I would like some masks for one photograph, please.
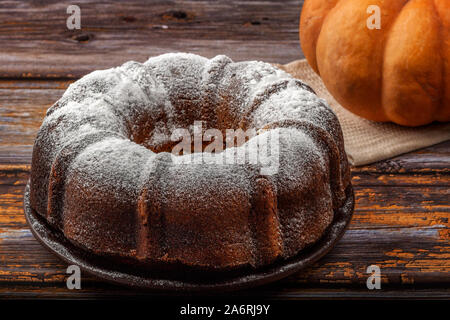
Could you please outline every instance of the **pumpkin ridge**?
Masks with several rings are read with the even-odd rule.
[[[385,92],[383,98],[383,107],[386,111],[388,119],[402,125],[409,126],[417,126],[430,123],[434,120],[439,101],[437,97],[440,91],[441,81],[441,70],[439,65],[441,56],[438,50],[438,44],[436,35],[439,25],[436,21],[437,17],[431,5],[432,0],[413,0],[407,2],[400,12],[389,34],[390,37],[386,51],[387,62],[383,74],[385,81],[384,86]],[[412,20],[411,17],[419,17]]]
[[[317,43],[322,31],[322,28],[325,22],[325,21],[329,15],[336,7],[340,0],[336,0],[334,4],[330,9],[326,15],[324,15],[324,17],[320,25],[319,31],[316,39],[315,40],[314,48],[315,50],[314,55],[315,53],[316,66],[318,74],[320,75],[320,71],[318,66],[317,57]]]
[[[441,41],[439,44],[441,60],[442,60],[442,66],[441,70],[442,74],[441,87],[440,86],[441,92],[439,96],[439,101],[437,109],[438,117],[445,107],[444,102],[446,87],[447,80],[448,80],[446,76],[446,68],[445,49],[444,45]],[[440,38],[444,40],[444,28],[445,28],[443,19],[441,16],[436,4],[436,1],[440,1],[438,0],[432,0],[432,5],[437,17],[438,17],[439,29]]]
[[[320,72],[318,68],[317,59],[317,43],[320,36],[325,19],[328,17],[330,12],[336,7],[340,0],[334,0],[334,4],[331,5],[323,16],[321,21],[318,27],[318,30],[315,37],[312,41],[311,47],[313,51],[313,53],[310,58],[307,57],[309,54],[308,49],[303,50],[305,55],[310,65],[317,74],[320,75]],[[303,6],[299,24],[299,30],[300,42],[303,43],[301,39],[305,37],[305,33],[303,37],[302,36],[303,31],[312,19],[310,11],[310,6],[307,5],[313,2],[306,2]],[[329,3],[329,1],[325,1],[323,2]],[[314,62],[309,60],[314,59]],[[309,29],[308,31],[310,34],[311,32]]]
[[[380,107],[382,112],[382,116],[383,116],[385,120],[383,122],[389,121],[389,118],[385,108],[384,97],[384,83],[387,72],[385,72],[385,60],[387,45],[390,33],[390,32],[399,18],[401,12],[409,1],[410,0],[406,0],[397,11],[396,16],[392,20],[390,24],[385,32],[385,36],[382,43],[383,48],[382,49],[382,60],[380,65],[381,73],[380,82],[381,80],[380,89]]]

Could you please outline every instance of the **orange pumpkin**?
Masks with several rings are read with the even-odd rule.
[[[352,112],[367,119],[377,121],[390,121],[407,126],[425,125],[434,121],[450,122],[450,0],[306,0],[303,7],[300,24],[300,39],[304,53],[310,65],[321,77],[327,88],[340,104]],[[368,24],[374,17],[373,4],[380,9],[380,29],[369,28]]]

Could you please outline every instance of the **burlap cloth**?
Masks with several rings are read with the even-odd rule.
[[[306,82],[314,89],[318,96],[326,100],[337,115],[342,127],[347,155],[351,164],[357,166],[366,164],[393,157],[397,155],[445,141],[450,139],[450,123],[445,123],[441,124],[437,123],[421,127],[413,128],[404,127],[390,123],[378,123],[363,119],[353,114],[342,107],[331,95],[327,90],[319,76],[312,70],[305,59],[294,61],[285,65],[277,65],[294,76]]]

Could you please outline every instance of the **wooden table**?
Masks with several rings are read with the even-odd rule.
[[[33,140],[47,108],[60,97],[70,83],[92,70],[116,66],[128,60],[144,61],[150,56],[173,51],[187,51],[211,57],[217,54],[226,54],[236,60],[258,59],[270,62],[284,63],[303,57],[298,40],[298,20],[302,1],[249,1],[222,0],[218,1],[153,1],[145,5],[136,1],[77,1],[81,9],[81,30],[67,30],[66,25],[66,7],[73,2],[47,1],[11,1],[0,3],[0,276],[0,297],[80,298],[125,296],[129,297],[154,295],[150,292],[135,291],[106,283],[86,274],[82,274],[82,289],[73,291],[66,289],[66,265],[45,250],[32,236],[25,222],[22,205],[24,188],[29,175]],[[450,190],[450,141],[371,165],[352,169],[356,198],[356,210],[349,230],[331,253],[307,270],[279,282],[256,289],[237,293],[232,295],[292,299],[310,297],[450,297]],[[382,290],[368,290],[366,268],[373,264],[378,265],[382,273]]]

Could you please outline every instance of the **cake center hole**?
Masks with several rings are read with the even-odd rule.
[[[148,139],[141,141],[135,141],[156,153],[163,152],[168,152],[180,156],[188,154],[205,152],[212,153],[219,153],[229,148],[240,147],[253,137],[257,135],[257,130],[253,129],[244,130],[239,128],[237,129],[226,129],[206,128],[204,124],[200,121],[196,121],[195,123],[187,128],[175,128],[171,130],[167,128],[155,128],[150,134]]]

